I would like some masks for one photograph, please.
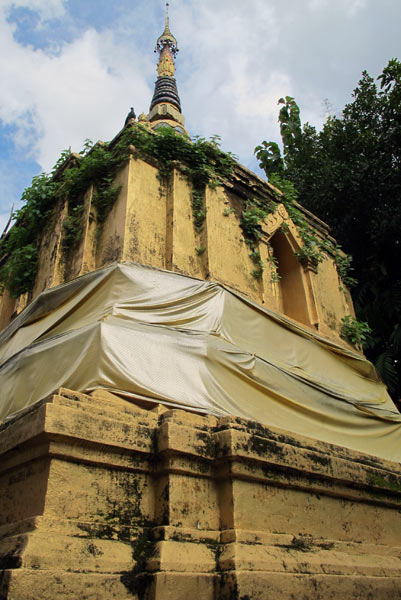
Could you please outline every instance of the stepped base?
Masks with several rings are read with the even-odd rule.
[[[141,407],[100,390],[89,396],[64,389],[15,418],[0,430],[0,570],[0,600],[94,599],[185,600],[191,597],[207,600],[365,599],[401,598],[401,474],[400,465],[233,417],[220,419],[161,407]]]

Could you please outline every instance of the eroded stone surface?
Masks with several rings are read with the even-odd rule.
[[[216,600],[368,598],[401,598],[401,472],[397,464],[236,418],[219,419],[161,407],[147,409],[100,390],[89,396],[61,388],[57,393],[7,424],[0,431],[1,464],[0,477],[0,599],[5,600],[38,600],[54,598],[166,600],[197,598]]]

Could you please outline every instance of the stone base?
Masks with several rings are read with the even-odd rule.
[[[100,390],[88,396],[60,388],[55,395],[15,418],[0,429],[0,569],[0,600],[91,599],[186,600],[331,599],[401,599],[401,474],[400,465],[233,417],[219,419],[153,405],[140,407]]]

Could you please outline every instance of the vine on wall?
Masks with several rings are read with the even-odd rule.
[[[116,174],[124,165],[132,152],[142,158],[152,157],[157,160],[161,180],[167,180],[177,162],[192,185],[192,203],[194,226],[198,231],[202,228],[206,214],[204,194],[207,185],[215,187],[232,175],[235,162],[233,155],[221,151],[217,135],[209,141],[198,137],[192,141],[168,128],[162,128],[155,133],[138,124],[125,129],[121,136],[112,144],[98,143],[94,145],[88,139],[79,155],[72,155],[70,151],[64,151],[50,173],[43,173],[33,178],[31,186],[24,191],[22,199],[25,203],[15,214],[13,227],[0,241],[0,285],[8,289],[13,298],[32,289],[36,276],[39,244],[56,202],[68,200],[66,216],[64,220],[62,246],[67,260],[82,238],[83,224],[84,195],[90,186],[94,185],[93,203],[96,209],[96,221],[99,232],[120,191],[113,183]]]
[[[0,280],[14,298],[31,290],[36,276],[39,243],[56,202],[68,199],[67,214],[64,220],[62,245],[67,261],[82,237],[84,223],[83,214],[85,193],[91,185],[95,185],[92,202],[96,209],[96,221],[99,235],[106,219],[120,192],[120,187],[113,183],[117,173],[124,165],[132,153],[141,158],[153,157],[157,161],[161,180],[165,182],[177,164],[192,186],[192,207],[194,227],[199,232],[202,228],[206,217],[205,190],[207,185],[214,187],[222,184],[233,175],[235,162],[233,155],[225,153],[220,149],[218,136],[208,140],[196,136],[192,142],[167,127],[154,132],[138,124],[125,129],[119,138],[111,144],[98,143],[94,145],[88,139],[79,155],[72,155],[70,151],[63,152],[50,174],[43,173],[34,178],[30,187],[25,190],[22,198],[26,203],[16,212],[14,226],[0,241]],[[268,216],[276,211],[280,202],[284,204],[291,220],[295,223],[303,243],[302,249],[296,254],[301,263],[308,262],[316,267],[329,255],[334,259],[340,277],[345,285],[351,286],[356,281],[349,275],[351,259],[329,240],[319,238],[295,203],[297,196],[292,184],[277,174],[270,176],[270,183],[281,190],[282,194],[276,193],[275,201],[255,198],[245,200],[240,219],[240,225],[250,250],[250,257],[255,267],[252,272],[253,277],[260,280],[264,267],[259,248],[262,232],[261,224]],[[279,277],[276,260],[271,253],[269,261],[272,265],[272,281],[278,281]],[[281,229],[285,231],[287,223],[283,223]]]

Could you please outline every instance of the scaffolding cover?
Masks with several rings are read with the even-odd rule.
[[[97,388],[103,388],[128,398],[145,400],[218,416],[235,415],[398,462],[401,454],[401,418],[372,365],[361,355],[323,337],[280,315],[265,309],[218,283],[203,281],[174,273],[134,264],[120,263],[104,268],[42,293],[0,334],[0,416],[2,420],[48,396],[60,387],[88,393]]]

